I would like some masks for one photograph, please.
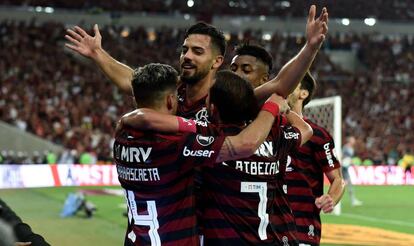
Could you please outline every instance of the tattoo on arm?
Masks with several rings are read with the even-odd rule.
[[[229,151],[229,156],[232,158],[237,155],[237,152],[236,152],[234,147],[230,139],[228,138],[226,138],[225,141],[225,143]]]
[[[234,146],[229,138],[226,138],[218,157],[217,156],[216,162],[219,162],[227,160],[234,159],[238,154],[235,149]]]

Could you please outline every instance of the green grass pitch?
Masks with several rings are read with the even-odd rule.
[[[72,218],[60,219],[59,214],[66,196],[70,192],[81,189],[103,189],[95,187],[65,187],[61,188],[21,189],[0,190],[0,197],[6,201],[23,219],[33,227],[34,231],[42,235],[53,245],[75,245],[79,246],[88,245],[122,245],[126,226],[127,219],[121,215],[125,210],[125,201],[123,197],[107,195],[91,195],[86,198],[97,205],[98,211],[92,219],[85,219],[82,214]],[[355,188],[357,196],[364,204],[360,207],[351,207],[347,192],[344,196],[342,203],[342,216],[326,215],[322,216],[323,223],[334,223],[359,225],[380,228],[414,235],[414,186],[359,186]],[[118,187],[109,187],[115,189]]]

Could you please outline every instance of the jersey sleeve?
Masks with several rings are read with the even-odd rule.
[[[335,149],[335,145],[332,136],[327,132],[321,129],[314,129],[314,135],[316,136],[320,136],[313,146],[315,148],[313,152],[314,152],[315,158],[317,162],[322,168],[322,169],[325,173],[338,168],[340,167],[340,164],[336,156]]]
[[[192,163],[195,165],[202,165],[213,166],[220,152],[222,146],[226,136],[212,136],[197,134],[188,133],[183,135],[183,144],[181,150],[181,157],[187,161]]]
[[[290,125],[284,125],[274,124],[271,131],[272,136],[276,144],[277,154],[280,157],[286,156],[300,146],[301,140],[301,135],[299,129]]]

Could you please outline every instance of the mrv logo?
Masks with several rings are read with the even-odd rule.
[[[149,157],[152,149],[152,147],[145,148],[141,147],[130,147],[119,145],[115,145],[115,157],[116,159],[120,159],[121,161],[132,162],[136,162],[140,163],[149,161]]]

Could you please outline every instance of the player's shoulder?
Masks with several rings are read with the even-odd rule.
[[[313,131],[313,135],[311,139],[313,141],[329,141],[333,139],[331,135],[326,128],[323,127],[318,124],[307,118],[305,120],[311,127]]]

